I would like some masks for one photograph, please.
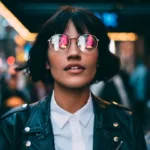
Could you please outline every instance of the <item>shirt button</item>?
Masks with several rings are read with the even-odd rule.
[[[30,130],[30,127],[25,127],[24,131],[25,130],[27,132],[31,131]]]
[[[23,104],[22,107],[25,108],[27,107],[27,104]]]
[[[31,142],[29,141],[27,141],[26,144],[27,147],[30,147],[31,146]]]
[[[119,140],[119,137],[116,136],[112,139],[116,142],[120,141]]]

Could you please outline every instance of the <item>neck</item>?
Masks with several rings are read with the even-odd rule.
[[[89,87],[77,89],[65,88],[60,87],[62,88],[58,87],[60,86],[55,85],[54,88],[54,92],[55,90],[54,95],[55,99],[58,105],[65,110],[73,114],[74,113],[84,106],[86,104],[90,94],[90,89]]]

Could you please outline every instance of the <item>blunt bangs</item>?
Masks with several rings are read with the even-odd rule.
[[[106,29],[104,25],[95,15],[88,11],[81,8],[74,8],[67,6],[65,6],[53,16],[44,24],[43,29],[45,30],[41,31],[46,35],[47,39],[51,37],[52,35],[56,34],[60,34],[64,33],[67,26],[70,20],[72,21],[76,28],[79,34],[84,34],[86,30],[90,33],[96,36],[96,37],[101,39],[101,37],[104,38],[104,34],[106,34]]]

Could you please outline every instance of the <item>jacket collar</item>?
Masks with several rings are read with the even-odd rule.
[[[31,130],[44,129],[46,126],[50,121],[50,104],[52,95],[52,91],[47,97],[34,104],[31,104],[30,107],[33,107],[31,114],[32,114],[27,123],[26,122],[26,126],[30,127]],[[113,128],[114,126],[115,121],[114,118],[109,115],[108,112],[110,112],[112,108],[111,105],[111,103],[107,102],[92,94],[93,105],[95,117],[95,127],[98,128]],[[110,111],[107,110],[109,109]]]
[[[26,127],[30,127],[31,131],[37,130],[44,129],[46,126],[50,121],[50,105],[52,94],[52,92],[50,92],[50,94],[45,98],[44,98],[38,102],[30,105],[30,107],[33,107],[31,114],[32,114],[27,123],[26,122]],[[96,128],[109,127],[113,127],[114,120],[111,119],[107,113],[107,108],[108,110],[111,104],[108,102],[104,101],[98,97],[92,94],[93,105],[95,117],[95,126]]]
[[[94,127],[93,146],[93,150],[105,149],[109,149],[112,138],[110,131],[117,131],[115,130],[119,128],[119,126],[114,126],[115,121],[115,117],[112,117],[114,111],[112,111],[111,103],[104,101],[101,99],[97,97],[92,94],[93,105],[95,118],[94,119]],[[52,93],[51,93],[43,100],[39,101],[36,105],[34,104],[33,104],[29,107],[33,107],[32,111],[30,114],[31,114],[31,116],[25,126],[30,128],[30,130],[28,133],[38,132],[42,132],[47,126],[48,124],[49,130],[50,128],[49,133],[51,136],[52,138],[53,134],[52,126],[51,122],[50,117],[50,104]],[[109,115],[112,114],[111,116]]]
[[[28,114],[31,114],[29,119],[25,126],[25,127],[29,127],[30,129],[30,131],[28,133],[36,132],[41,131],[41,133],[50,122],[51,130],[52,128],[52,126],[50,120],[50,102],[52,93],[51,92],[48,96],[37,102],[30,105],[29,108],[30,113]],[[52,133],[52,130],[51,131]]]
[[[119,140],[118,142],[114,142],[114,137],[119,135],[120,127],[116,119],[115,114],[114,108],[112,107],[111,103],[105,101],[101,99],[100,98],[93,95],[94,115],[95,114],[94,124],[94,128],[93,145],[93,150],[106,149],[112,149],[114,143],[117,144],[118,144]]]
[[[114,125],[115,121],[116,122],[114,117],[111,117],[115,114],[112,114],[110,117],[111,112],[113,113],[114,111],[114,110],[111,103],[103,100],[100,98],[92,94],[93,103],[95,118],[95,128],[115,128],[113,127],[117,128]]]

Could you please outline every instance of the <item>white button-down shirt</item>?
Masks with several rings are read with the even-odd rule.
[[[51,106],[51,118],[54,136],[55,146],[55,150],[92,150],[93,148],[93,133],[94,119],[94,115],[91,94],[86,104],[79,110],[73,114],[70,113],[66,111],[59,106],[58,106],[54,97],[54,91],[52,95]]]

